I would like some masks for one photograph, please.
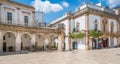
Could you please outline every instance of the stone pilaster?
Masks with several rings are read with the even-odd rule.
[[[58,51],[62,51],[64,42],[64,28],[61,28],[61,34],[58,35]]]
[[[0,34],[0,52],[3,52],[3,35],[1,31]]]
[[[58,51],[62,51],[62,45],[63,41],[62,43],[62,38],[60,34],[58,37]]]
[[[86,41],[85,44],[86,50],[89,50],[89,36],[88,32],[89,28],[89,14],[86,14],[85,17],[85,23],[86,33],[85,31],[86,35],[85,40]]]
[[[15,51],[17,52],[21,51],[21,39],[20,34],[18,34],[16,35],[15,46]]]
[[[36,38],[34,33],[33,35],[32,33],[31,41],[31,45],[35,45],[36,39],[34,38]]]
[[[69,26],[68,27],[69,30],[68,35],[68,40],[69,50],[73,49],[71,47],[71,36],[70,38],[71,32],[71,17],[68,21]]]

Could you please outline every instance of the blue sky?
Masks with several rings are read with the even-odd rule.
[[[63,14],[67,12],[72,11],[74,12],[76,8],[80,6],[83,2],[90,2],[94,4],[96,4],[100,2],[101,1],[102,2],[102,6],[110,6],[111,8],[116,6],[120,4],[120,3],[117,2],[120,2],[120,0],[36,0],[36,2],[40,2],[33,7],[36,7],[37,5],[37,11],[41,11],[41,7],[43,9],[42,12],[44,9],[44,18],[45,22],[49,23],[49,22],[53,21],[53,20],[58,18],[62,16]],[[35,4],[35,0],[14,0],[17,2],[28,5],[34,5]],[[48,9],[51,8],[53,9]],[[41,4],[43,5],[40,5]]]

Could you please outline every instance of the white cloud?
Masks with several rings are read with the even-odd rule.
[[[69,6],[68,2],[64,1],[62,3],[63,7],[69,7]]]
[[[112,8],[116,6],[120,5],[120,0],[107,0],[108,4],[110,7],[111,8]]]
[[[32,4],[35,8],[36,11],[41,11],[45,13],[53,12],[57,12],[63,10],[63,7],[59,4],[53,4],[49,1],[47,0],[43,2],[44,1],[38,0],[36,0],[32,2]]]

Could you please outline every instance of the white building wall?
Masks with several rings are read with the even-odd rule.
[[[27,10],[23,9],[21,9],[18,11],[16,7],[10,6],[11,5],[2,4],[0,7],[0,11],[1,15],[0,13],[0,18],[3,24],[4,23],[8,23],[7,18],[7,12],[11,12],[12,14],[12,24],[18,25],[16,24],[24,25],[24,15],[25,15],[29,17],[28,21],[29,19],[28,24],[29,25],[33,25],[34,21],[33,19],[33,15],[32,11]],[[24,11],[24,14],[23,13]]]
[[[68,19],[65,20],[60,23],[63,23],[65,27],[65,35],[68,35],[69,29],[69,23]]]
[[[73,18],[71,21],[71,33],[72,33],[75,27],[75,20]]]
[[[117,21],[114,19],[108,19],[109,29],[109,33],[111,30],[111,24],[113,21],[114,29],[113,31],[116,33],[117,31]]]
[[[83,38],[78,40],[78,49],[83,49],[84,51],[85,47],[85,37]]]
[[[89,17],[89,30],[94,30],[94,23],[96,19],[98,23],[98,30],[102,29],[101,28],[100,24],[101,26],[101,17],[99,16],[90,14]]]
[[[79,30],[81,30],[79,31],[85,30],[85,16],[81,16],[77,18],[75,18],[75,29],[77,25],[77,22],[81,23],[80,24]]]

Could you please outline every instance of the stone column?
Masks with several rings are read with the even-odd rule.
[[[35,34],[32,34],[32,35],[31,39],[32,37],[31,41],[31,45],[35,45],[36,41],[36,39]]]
[[[61,28],[61,34],[59,34],[58,39],[58,51],[62,51],[64,42],[64,28]]]
[[[71,32],[71,18],[69,18],[68,21],[68,30],[69,28],[68,36],[68,40],[69,50],[73,49],[71,47],[71,36],[70,38]]]
[[[116,37],[114,37],[114,47],[118,45],[118,42]]]
[[[21,38],[19,32],[16,36],[15,44],[16,42],[15,51],[17,52],[21,51]]]
[[[0,52],[3,52],[3,34],[0,30]]]
[[[60,34],[58,37],[58,51],[62,51],[62,38]]]
[[[86,14],[85,17],[85,26],[86,30],[85,34],[86,32],[85,40],[85,44],[86,50],[89,50],[89,36],[88,32],[89,28],[89,14]]]

